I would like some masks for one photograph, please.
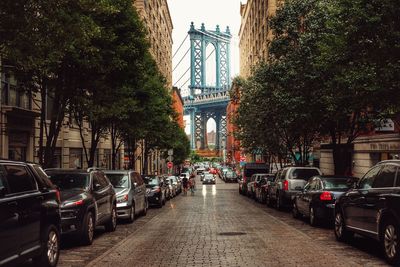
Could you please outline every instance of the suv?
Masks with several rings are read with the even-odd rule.
[[[380,162],[369,170],[359,182],[350,190],[342,195],[335,203],[335,223],[334,232],[337,240],[342,241],[350,238],[356,233],[379,240],[387,262],[396,266],[400,264],[400,164],[400,160],[389,160]]]
[[[276,177],[274,181],[271,185],[267,197],[267,204],[275,203],[276,208],[280,210],[284,207],[292,207],[292,202],[294,197],[298,192],[302,191],[305,185],[312,176],[322,175],[321,171],[317,168],[313,167],[286,167],[276,172]]]
[[[56,266],[58,262],[60,243],[60,194],[54,185],[50,181],[38,164],[0,160],[0,239],[2,243],[0,247],[0,265],[16,265],[25,261],[30,258],[33,258],[35,266]]]
[[[83,170],[57,169],[47,169],[46,172],[52,182],[57,185],[61,192],[61,226],[62,234],[69,234],[74,235],[79,238],[83,244],[88,245],[92,244],[93,240],[95,226],[104,225],[106,230],[110,232],[115,231],[116,227],[117,214],[116,207],[116,195],[113,186],[105,175],[104,172],[90,167],[87,171]]]
[[[115,192],[116,190],[117,206],[117,215],[119,219],[127,219],[131,223],[134,221],[135,217],[139,212],[144,215],[148,214],[147,213],[148,205],[146,193],[146,186],[141,176],[136,172],[132,170],[106,170],[105,173],[114,187]]]
[[[263,179],[267,177],[267,175],[265,174],[253,174],[247,184],[247,195],[250,197],[255,199],[256,197],[256,188],[259,182]]]

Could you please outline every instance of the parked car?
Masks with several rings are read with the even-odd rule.
[[[50,181],[39,165],[14,161],[0,160],[0,238],[1,242],[0,251],[0,265],[18,265],[32,257],[35,266],[49,266],[53,267],[57,265],[60,251],[60,233],[61,227],[60,204],[60,193]]]
[[[275,175],[273,174],[264,174],[262,178],[255,186],[256,197],[256,201],[260,202],[261,203],[265,203],[266,201],[269,190],[271,184],[274,180],[275,179]]]
[[[400,265],[400,164],[400,160],[389,160],[380,162],[369,170],[357,184],[354,188],[343,194],[335,203],[335,223],[334,232],[337,240],[344,241],[352,237],[354,233],[370,237],[379,241],[384,255],[389,264]]]
[[[247,184],[249,181],[252,175],[257,173],[260,174],[264,174],[269,172],[269,167],[267,164],[263,163],[246,163],[243,168],[242,177],[242,181],[239,185],[242,194],[247,195],[247,191],[248,189]]]
[[[172,180],[172,184],[175,186],[176,190],[176,195],[180,194],[182,191],[182,184],[180,180],[179,181],[178,177],[174,176],[169,176],[169,179]]]
[[[256,199],[256,187],[259,183],[260,181],[266,177],[266,174],[253,174],[248,183],[247,184],[247,196],[252,197],[250,198]]]
[[[206,174],[203,180],[203,184],[216,184],[216,179],[215,175],[214,175],[210,173],[209,173],[207,174]]]
[[[106,231],[112,232],[116,230],[117,224],[116,194],[112,185],[105,175],[103,171],[91,168],[87,170],[55,169],[50,169],[44,170],[50,179],[61,191],[61,229],[63,235],[73,235],[80,240],[83,244],[88,245],[92,244],[93,240],[95,227],[101,225],[105,226]]]
[[[238,178],[238,176],[236,172],[232,170],[225,172],[224,181],[227,182],[237,182]]]
[[[272,184],[267,197],[267,204],[271,205],[271,203],[274,203],[276,208],[279,210],[285,207],[292,207],[292,199],[298,192],[302,191],[305,185],[311,177],[318,175],[322,175],[321,171],[317,168],[313,167],[285,167],[277,172],[276,178]]]
[[[295,218],[302,216],[309,218],[309,221],[312,226],[318,225],[322,221],[333,222],[335,202],[343,193],[350,189],[353,183],[358,178],[341,176],[316,176],[311,178],[302,191],[296,194],[294,198],[292,213]]]
[[[224,179],[226,172],[230,171],[230,168],[226,167],[228,166],[223,166],[220,170],[219,175],[220,173],[220,178],[224,180],[226,179]]]
[[[167,189],[167,198],[168,200],[174,198],[176,195],[176,184],[175,186],[169,177],[165,177],[163,178]]]
[[[146,215],[147,213],[148,205],[146,193],[146,187],[142,178],[137,172],[130,170],[106,170],[105,173],[113,186],[116,193],[117,205],[117,217],[120,219],[125,219],[132,223],[137,215],[140,214]]]
[[[146,185],[146,191],[148,202],[150,206],[156,206],[160,208],[166,203],[167,192],[166,187],[161,177],[152,175],[147,175],[149,176],[143,176],[143,179]]]

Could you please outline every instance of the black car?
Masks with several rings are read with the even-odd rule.
[[[216,184],[216,175],[210,174],[212,173],[207,173],[203,179],[202,183],[205,184]]]
[[[230,171],[225,172],[224,179],[222,179],[226,182],[237,182],[238,178],[238,176],[236,172],[232,170],[228,170]]]
[[[293,206],[292,213],[295,218],[302,216],[308,217],[311,225],[314,226],[323,221],[333,222],[335,202],[341,195],[349,189],[357,178],[341,176],[316,176],[311,178],[302,191],[296,194],[293,201]]]
[[[384,161],[371,168],[357,184],[354,188],[343,194],[335,203],[335,223],[334,232],[337,240],[342,241],[350,238],[356,233],[379,240],[383,252],[387,261],[391,264],[400,265],[400,164],[400,160],[393,160],[391,161]]]
[[[116,199],[116,194],[112,185],[103,172],[95,169],[81,170],[53,169],[47,169],[46,172],[52,182],[59,187],[61,194],[61,225],[62,234],[75,235],[84,245],[90,245],[93,241],[95,226],[104,225],[106,230],[110,232],[115,231],[117,222]]]
[[[50,181],[39,165],[29,163],[0,160],[0,238],[1,242],[0,249],[0,265],[17,265],[25,261],[32,257],[35,266],[56,266],[58,262],[60,243],[60,193]]]
[[[150,206],[156,206],[161,208],[166,202],[167,194],[167,190],[166,186],[163,181],[163,178],[162,178],[158,176],[152,176],[148,175],[150,176],[143,176],[143,179],[146,185],[146,190],[148,202]]]

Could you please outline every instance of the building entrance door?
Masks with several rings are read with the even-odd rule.
[[[8,138],[9,142],[8,157],[10,160],[25,161],[27,160],[27,153],[29,136],[27,132],[23,132],[11,131],[9,134]]]

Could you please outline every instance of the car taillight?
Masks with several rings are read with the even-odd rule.
[[[285,180],[283,183],[283,189],[284,191],[288,191],[289,189],[289,184],[288,180]]]
[[[332,196],[330,192],[325,191],[321,193],[320,198],[321,201],[328,201],[332,200]]]

